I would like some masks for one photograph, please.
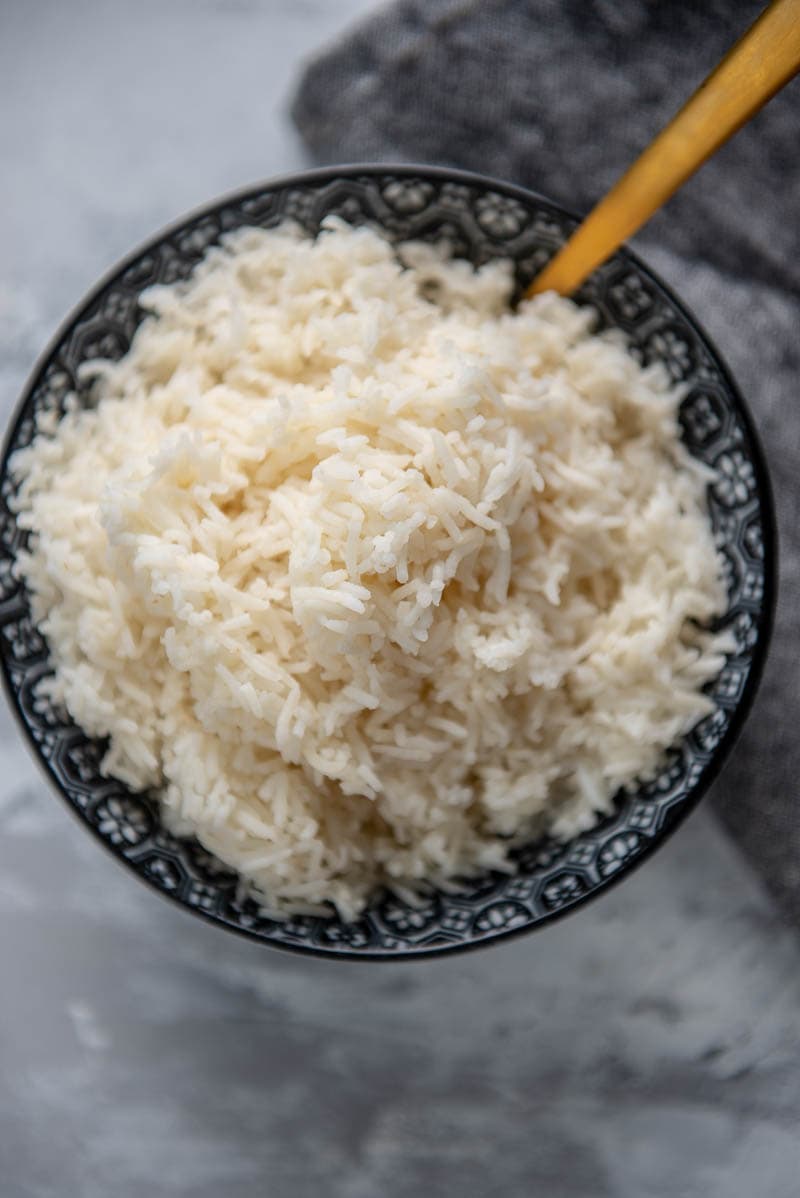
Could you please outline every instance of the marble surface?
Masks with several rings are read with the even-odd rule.
[[[649,864],[608,896],[544,933],[469,956],[401,966],[306,961],[239,941],[161,902],[101,852],[46,789],[4,709],[0,717],[0,1189],[1,1198],[127,1198],[143,1193],[198,1198],[507,1198],[519,1194],[587,1198],[791,1198],[800,1172],[800,948],[707,808],[699,811]],[[301,58],[370,6],[369,0],[140,0],[135,6],[111,0],[8,0],[0,6],[0,158],[6,165],[0,195],[0,408],[5,419],[37,352],[72,302],[119,255],[170,217],[223,189],[300,166],[304,160],[284,109]]]

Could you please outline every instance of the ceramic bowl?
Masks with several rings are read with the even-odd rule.
[[[661,280],[633,254],[622,251],[598,270],[576,298],[597,308],[603,325],[621,328],[641,361],[661,360],[686,393],[680,408],[682,436],[691,453],[714,469],[715,481],[708,487],[711,519],[727,570],[728,608],[720,623],[734,633],[736,647],[710,689],[714,711],[670,752],[655,780],[620,798],[612,815],[567,843],[540,841],[519,850],[517,876],[489,874],[413,908],[389,895],[379,895],[357,922],[309,916],[278,922],[263,915],[232,872],[190,839],[177,839],[161,822],[157,800],[100,775],[104,744],[87,737],[68,717],[37,697],[37,683],[50,668],[47,644],[33,623],[28,594],[13,575],[14,558],[26,542],[7,506],[14,490],[6,468],[9,453],[31,441],[37,411],[62,407],[68,392],[85,398],[78,367],[88,359],[123,356],[143,315],[137,300],[145,287],[184,279],[223,233],[249,224],[269,228],[290,217],[313,236],[325,216],[334,212],[350,223],[374,225],[393,241],[447,239],[454,253],[477,265],[496,258],[511,259],[520,290],[575,227],[575,217],[537,194],[477,175],[425,167],[362,166],[326,169],[258,185],[208,204],[152,238],[111,271],[72,312],[35,368],[11,422],[0,466],[0,653],[7,692],[24,734],[54,787],[90,833],[143,882],[203,919],[268,945],[317,955],[363,959],[407,959],[486,945],[543,926],[587,903],[646,859],[691,811],[717,774],[750,708],[764,661],[772,619],[776,554],[774,517],[767,471],[749,412],[721,358],[695,318]]]

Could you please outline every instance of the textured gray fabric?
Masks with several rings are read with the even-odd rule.
[[[477,170],[533,187],[576,210],[587,210],[761,10],[749,0],[668,0],[596,0],[404,0],[378,12],[310,64],[295,97],[292,114],[307,145],[320,162],[408,161],[444,163]],[[714,158],[650,224],[635,244],[698,314],[728,360],[754,412],[769,459],[778,506],[782,556],[781,585],[773,649],[755,711],[712,797],[718,811],[793,920],[800,923],[800,813],[796,799],[800,770],[800,699],[796,663],[800,639],[800,486],[796,477],[800,442],[800,192],[800,81],[796,81]]]

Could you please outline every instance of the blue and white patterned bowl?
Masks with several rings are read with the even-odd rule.
[[[14,577],[13,559],[26,542],[7,506],[14,489],[6,468],[8,454],[31,441],[37,411],[62,407],[68,392],[86,397],[77,372],[85,359],[123,356],[143,315],[137,300],[144,287],[185,278],[220,235],[244,225],[272,226],[289,216],[313,235],[326,215],[336,213],[352,224],[371,223],[393,241],[448,239],[455,253],[478,265],[494,258],[512,259],[520,288],[537,273],[575,225],[573,216],[536,194],[479,176],[437,168],[360,166],[322,170],[254,187],[211,203],[152,238],[102,280],[67,320],[35,368],[12,421],[0,465],[0,653],[7,692],[25,735],[56,789],[91,833],[136,875],[179,904],[214,923],[270,945],[320,955],[366,959],[410,958],[474,947],[541,926],[588,901],[645,859],[693,808],[717,774],[752,703],[766,653],[774,607],[776,553],[774,516],[767,472],[747,408],[709,338],[666,286],[634,256],[623,251],[598,270],[577,298],[596,307],[604,324],[621,328],[642,361],[661,360],[687,389],[681,408],[682,435],[692,454],[713,468],[716,478],[708,493],[714,529],[727,566],[729,605],[721,624],[733,631],[737,645],[710,691],[716,710],[671,751],[657,779],[621,798],[613,815],[568,843],[538,842],[519,851],[517,876],[488,875],[414,909],[391,896],[379,895],[358,922],[308,916],[279,923],[263,916],[232,873],[192,840],[178,839],[163,827],[156,798],[134,793],[99,772],[104,745],[87,737],[65,715],[37,697],[36,684],[50,668],[47,645],[33,624],[28,594]]]

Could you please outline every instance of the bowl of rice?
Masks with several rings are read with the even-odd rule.
[[[274,947],[354,959],[405,959],[479,946],[544,925],[596,896],[646,858],[695,806],[718,772],[753,701],[769,639],[775,590],[775,529],[768,475],[749,413],[722,360],[694,318],[649,268],[625,250],[605,264],[571,301],[550,294],[519,301],[524,288],[576,225],[573,216],[537,194],[471,174],[418,166],[327,169],[253,187],[209,204],[154,237],[103,278],[67,320],[35,368],[12,420],[3,452],[0,512],[0,656],[10,705],[51,782],[86,828],[141,880],[199,916]]]

